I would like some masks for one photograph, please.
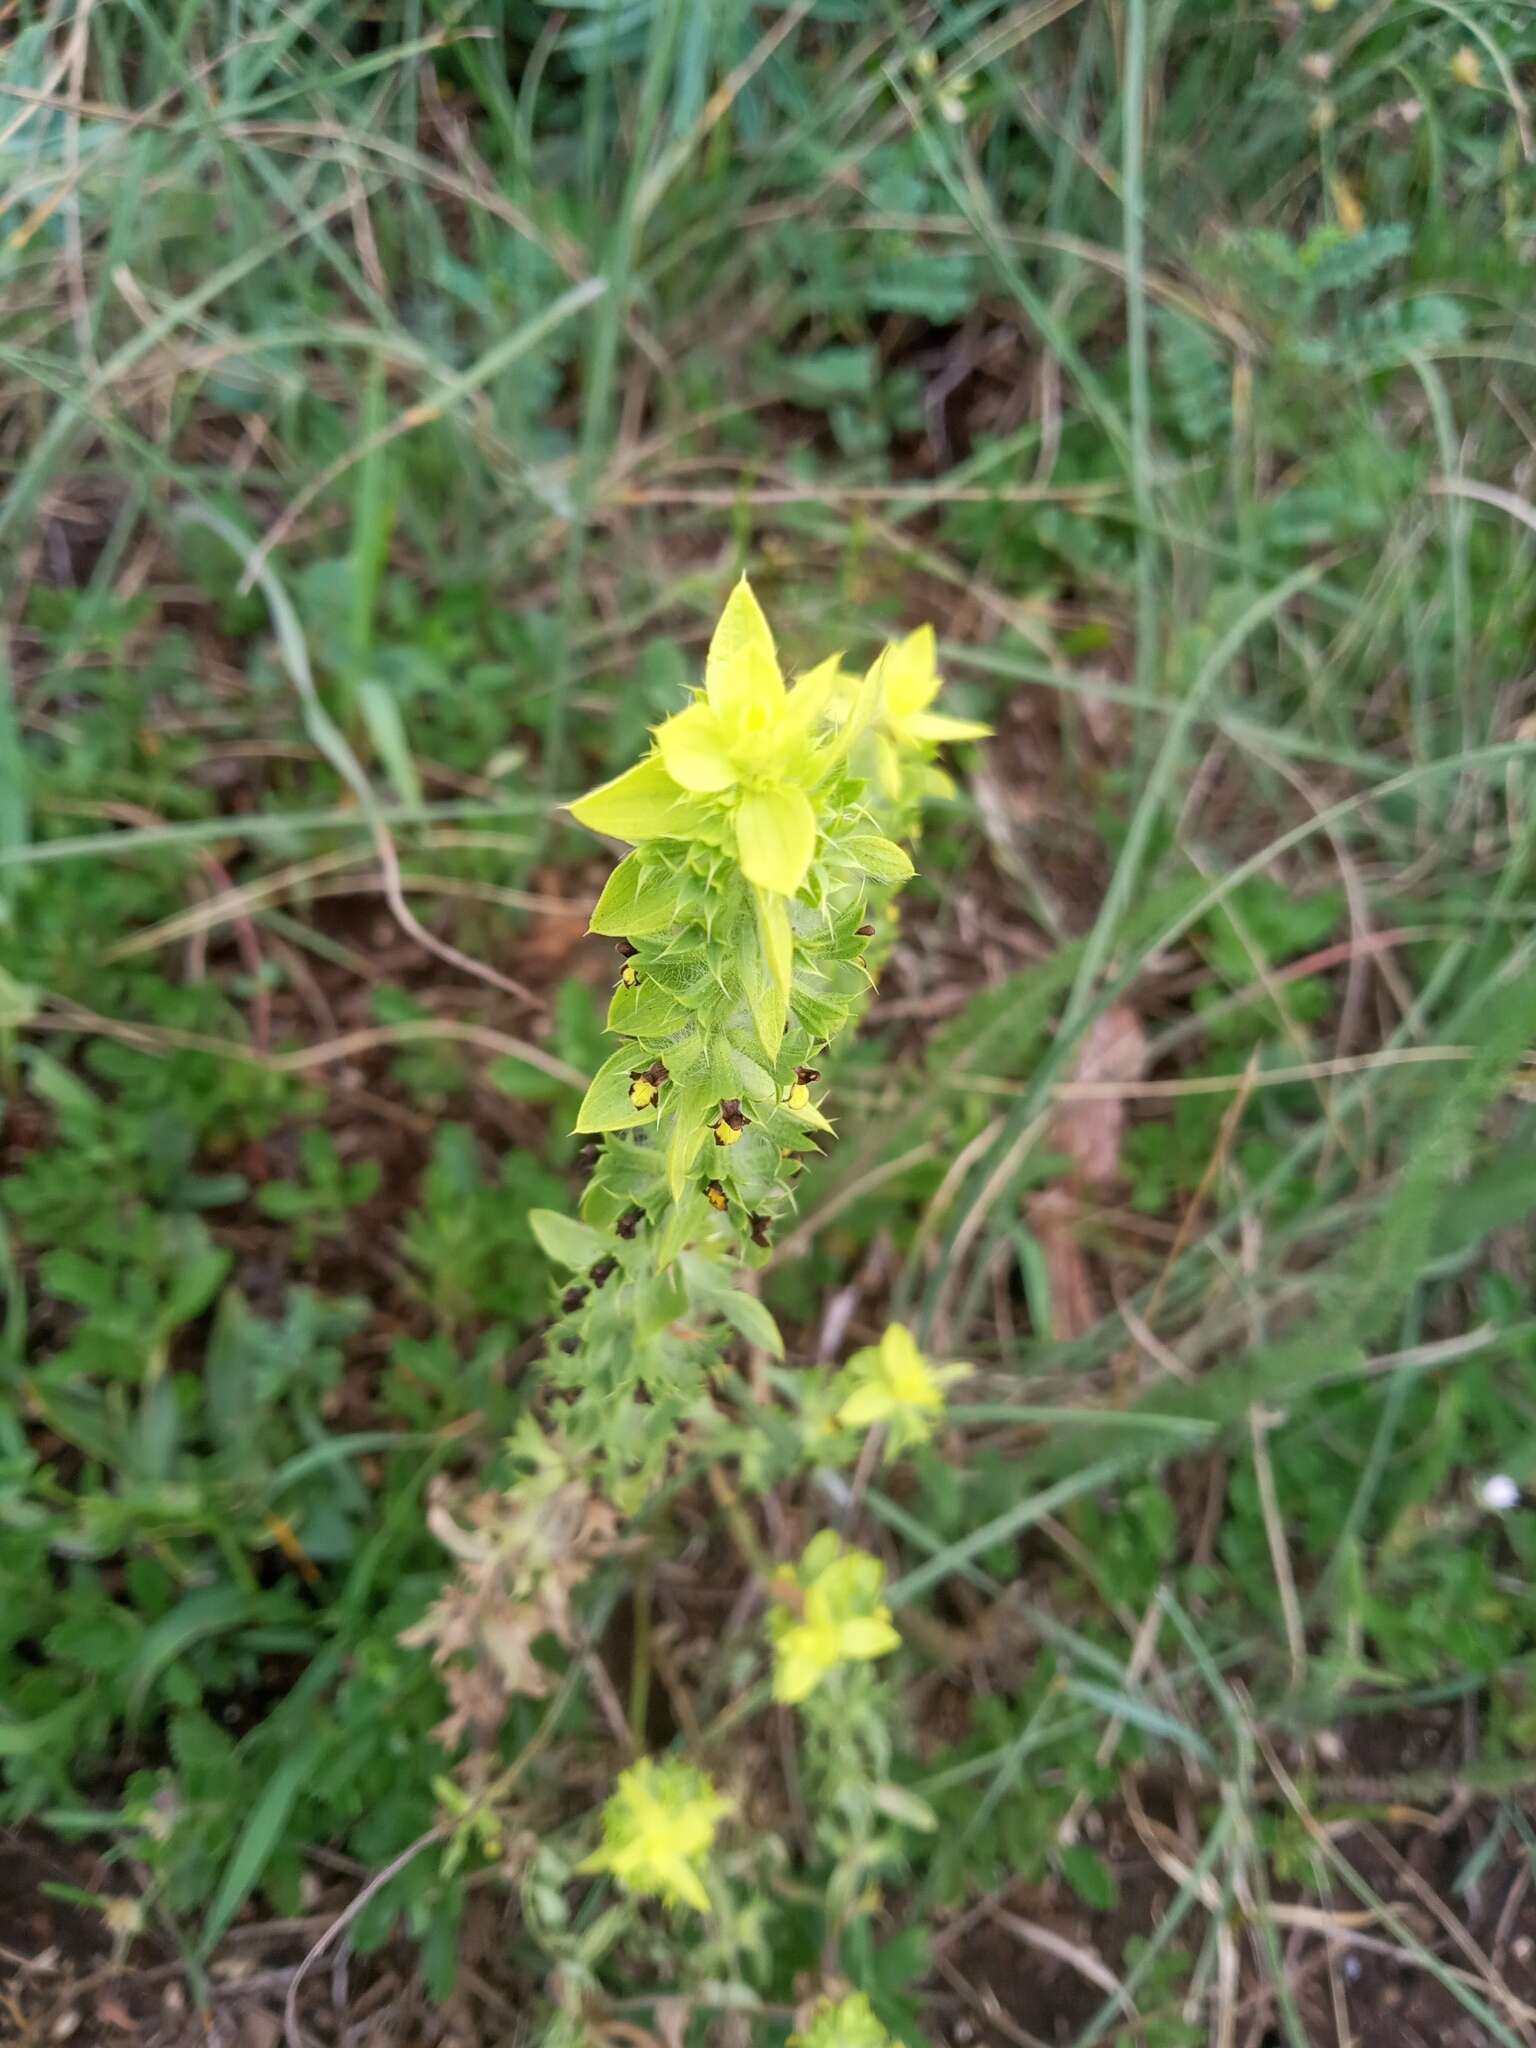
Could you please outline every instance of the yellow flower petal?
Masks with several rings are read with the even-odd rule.
[[[885,1655],[899,1647],[901,1638],[889,1619],[878,1616],[847,1620],[839,1627],[839,1645],[843,1658],[852,1661],[869,1661]]]
[[[728,750],[727,736],[716,713],[707,704],[695,703],[663,723],[655,732],[656,745],[669,775],[682,789],[699,793],[716,793],[732,787],[739,779]]]
[[[784,709],[784,721],[801,733],[808,732],[817,720],[827,714],[835,695],[845,687],[846,681],[840,667],[841,656],[835,654],[800,676],[788,694]]]
[[[867,1383],[855,1389],[841,1404],[836,1411],[838,1423],[851,1428],[871,1427],[888,1419],[897,1405],[888,1390],[878,1384]]]
[[[658,1865],[658,1875],[663,1881],[663,1896],[671,1900],[679,1900],[702,1913],[708,1913],[710,1905],[708,1894],[696,1870],[680,1856],[669,1858]]]
[[[813,806],[803,790],[789,784],[750,792],[741,800],[735,819],[738,859],[748,880],[763,888],[785,895],[793,895],[803,882],[815,851],[816,821]]]
[[[714,632],[706,660],[705,688],[710,708],[733,731],[746,733],[764,728],[783,704],[785,693],[769,625],[745,577],[741,578],[732,592]]]
[[[827,1668],[817,1657],[794,1645],[793,1637],[800,1631],[791,1631],[779,1643],[772,1688],[774,1700],[786,1704],[796,1704],[804,1700],[818,1686]]]
[[[933,626],[925,624],[886,651],[882,673],[885,703],[892,722],[901,725],[926,707],[938,692],[941,681],[936,664],[936,641]]]

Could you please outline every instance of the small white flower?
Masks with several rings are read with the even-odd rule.
[[[1508,1512],[1520,1505],[1521,1489],[1515,1480],[1507,1474],[1494,1474],[1485,1479],[1478,1488],[1479,1503],[1486,1511],[1498,1513]]]

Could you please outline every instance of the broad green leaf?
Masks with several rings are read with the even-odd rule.
[[[871,1796],[876,1808],[901,1824],[925,1833],[932,1833],[939,1827],[938,1819],[929,1803],[909,1788],[886,1782],[875,1787]]]
[[[911,878],[915,871],[913,864],[901,847],[878,834],[853,835],[839,843],[838,851],[854,862],[872,879],[881,883],[898,883]]]
[[[678,878],[664,865],[658,866],[639,853],[632,853],[624,858],[610,876],[590,917],[589,930],[594,933],[633,940],[664,929],[675,918],[679,888]]]
[[[741,1092],[734,1050],[723,1036],[708,1041],[708,1062],[712,1092],[722,1100],[739,1096]]]
[[[1058,1852],[1058,1859],[1063,1877],[1089,1907],[1099,1911],[1112,1911],[1119,1901],[1118,1885],[1113,1871],[1094,1850],[1082,1843],[1061,1848]]]
[[[664,837],[688,836],[706,816],[700,804],[688,798],[671,778],[659,756],[650,756],[568,806],[572,817],[590,829],[616,839],[637,843]]]
[[[630,1099],[631,1069],[638,1064],[633,1047],[622,1047],[605,1061],[590,1085],[580,1107],[573,1127],[576,1132],[588,1134],[627,1129],[653,1124],[656,1120],[655,1107],[637,1109]]]
[[[609,1248],[606,1240],[593,1228],[555,1211],[546,1209],[533,1209],[528,1212],[528,1223],[539,1245],[553,1263],[573,1271],[585,1271],[605,1255]]]
[[[734,818],[739,861],[746,878],[758,887],[793,896],[802,885],[815,851],[816,821],[813,807],[805,791],[793,785],[779,785],[748,792],[741,800]]]
[[[711,1142],[709,1129],[704,1120],[713,1098],[708,1081],[687,1084],[678,1090],[675,1099],[668,1148],[668,1184],[672,1201],[679,1201],[685,1192],[691,1170],[706,1142]]]
[[[737,967],[742,997],[751,1021],[754,1037],[765,1061],[776,1065],[787,1022],[788,1008],[783,994],[772,976],[759,933],[759,917],[755,916],[740,923],[737,935]]]
[[[28,1721],[0,1720],[0,1757],[30,1757],[52,1747],[67,1755],[74,1725],[89,1703],[87,1695],[82,1693],[64,1701],[47,1712]]]
[[[757,929],[763,959],[774,987],[786,1005],[793,983],[793,937],[787,907],[782,898],[760,888],[756,893]],[[773,1060],[777,1061],[777,1043],[770,1047],[765,1039],[765,1049]],[[784,1022],[781,1018],[778,1035],[782,1039]]]
[[[783,702],[784,689],[769,625],[745,577],[741,578],[731,593],[713,634],[706,660],[706,692],[710,709],[733,729],[762,728]]]
[[[685,1187],[681,1196],[673,1199],[667,1208],[662,1226],[652,1243],[656,1272],[665,1272],[688,1246],[703,1235],[714,1213],[697,1187]]]
[[[784,1357],[783,1338],[771,1313],[760,1300],[737,1289],[729,1289],[715,1297],[715,1306],[736,1331],[750,1344],[780,1359]]]
[[[666,988],[648,976],[637,986],[616,988],[609,1007],[607,1027],[610,1032],[626,1037],[663,1038],[682,1028],[688,1021],[689,1013]]]

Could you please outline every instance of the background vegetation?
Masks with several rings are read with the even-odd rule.
[[[849,1983],[903,2040],[1144,2045],[1532,2041],[1536,1593],[1536,1320],[1531,1301],[1533,949],[1536,342],[1530,315],[1536,18],[1522,0],[1063,0],[321,4],[13,0],[0,14],[0,569],[10,690],[0,694],[0,1783],[10,2016],[21,2037],[262,2039],[309,1944],[436,1820],[444,1694],[423,1652],[401,1646],[446,1573],[423,1513],[433,1477],[483,1472],[523,1413],[552,1293],[525,1212],[571,1204],[579,1082],[598,1062],[612,952],[581,935],[606,863],[557,805],[628,762],[693,678],[728,585],[747,566],[791,664],[936,620],[952,708],[997,726],[938,811],[863,1040],[831,1074],[840,1133],[763,1282],[799,1368],[841,1358],[901,1314],[934,1353],[976,1363],[940,1438],[852,1495],[797,1483],[751,1507],[753,1541],[780,1558],[839,1515],[886,1558],[906,1646],[885,1680],[897,1813],[873,1913],[832,1926],[774,1713],[719,1731],[761,1633],[728,1489],[692,1488],[593,1580],[571,1684],[509,1717],[504,1758],[539,1740],[518,1823],[535,1838],[592,1809],[636,1743],[680,1741],[806,1852],[749,2019],[674,2000],[666,1920],[590,2011],[594,2040],[783,2041],[808,1991]],[[434,1847],[370,1893],[301,2003],[313,2039],[536,2036],[548,1996],[496,1857]]]

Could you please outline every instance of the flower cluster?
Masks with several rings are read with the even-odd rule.
[[[929,1440],[935,1421],[944,1413],[946,1387],[967,1377],[973,1368],[963,1362],[932,1366],[923,1356],[910,1332],[902,1324],[889,1325],[878,1345],[859,1350],[849,1360],[833,1390],[842,1394],[835,1418],[845,1428],[883,1427],[886,1432],[886,1456],[894,1456],[912,1445]]]
[[[790,2035],[789,2048],[891,2048],[892,2037],[879,2019],[866,1994],[854,1992],[835,2002],[827,1997],[819,2001],[805,2030]]]
[[[780,1602],[770,1613],[769,1626],[775,1653],[773,1696],[782,1703],[797,1704],[809,1697],[827,1676],[846,1664],[873,1661],[899,1647],[900,1639],[883,1598],[885,1568],[879,1559],[859,1549],[845,1549],[835,1532],[826,1529],[810,1540],[798,1565],[781,1573],[774,1586]]]
[[[579,1867],[586,1873],[609,1872],[626,1891],[707,1912],[710,1902],[702,1875],[721,1819],[731,1810],[729,1801],[717,1792],[707,1774],[679,1758],[654,1759],[647,1756],[623,1772],[602,1812],[603,1843]]]

